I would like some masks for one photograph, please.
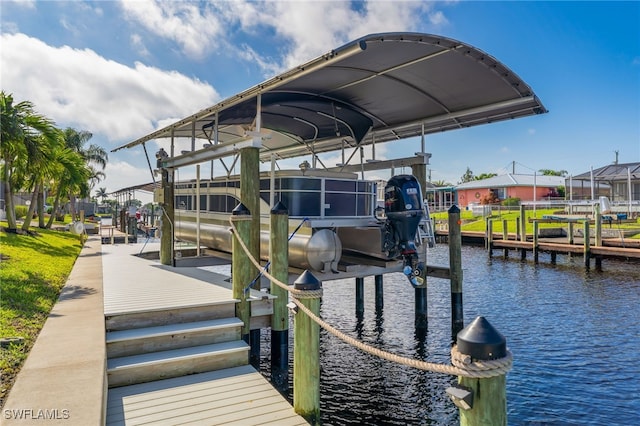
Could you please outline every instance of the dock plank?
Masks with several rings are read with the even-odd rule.
[[[262,375],[249,365],[239,367],[112,389],[109,390],[107,409],[107,425],[172,424],[226,424],[233,422],[244,425],[272,424],[283,425],[303,425],[307,422],[295,413],[285,398],[276,391]]]
[[[204,306],[220,303],[235,302],[230,289],[216,283],[221,280],[221,275],[212,273],[208,274],[200,273],[198,278],[181,274],[181,268],[168,267],[157,262],[136,256],[140,249],[139,245],[103,245],[102,249],[103,253],[104,299],[104,312],[106,316],[110,316],[124,313],[141,312],[174,308]],[[185,268],[185,272],[189,270],[194,268]]]

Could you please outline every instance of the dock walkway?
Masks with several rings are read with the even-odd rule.
[[[232,424],[253,425],[264,424],[293,425],[308,424],[304,419],[296,414],[289,403],[262,375],[249,365],[239,366],[109,389],[106,416],[106,425],[163,424]],[[185,310],[235,303],[227,276],[193,267],[174,268],[136,256],[143,244],[103,245],[104,314],[109,325],[109,319],[122,315],[142,315],[149,312],[172,312],[176,310]],[[145,251],[159,250],[159,243],[146,244]]]

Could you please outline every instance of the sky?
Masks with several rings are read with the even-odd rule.
[[[92,132],[91,142],[109,151],[196,112],[359,37],[379,32],[420,32],[449,37],[471,45],[498,59],[524,80],[550,112],[546,114],[426,136],[426,151],[432,154],[428,168],[431,180],[457,184],[468,167],[474,174],[514,172],[528,175],[542,169],[564,170],[573,176],[615,162],[640,162],[640,2],[408,1],[213,1],[0,1],[0,87],[17,101],[30,100],[37,111],[55,121],[58,127]],[[142,147],[110,153],[105,180],[96,185],[110,192],[152,180]],[[376,145],[377,159],[405,157],[420,150],[420,140],[412,139]],[[178,178],[192,178],[195,172],[193,167],[182,170]],[[152,161],[156,149],[162,145],[147,144]],[[389,178],[381,172],[368,178]]]

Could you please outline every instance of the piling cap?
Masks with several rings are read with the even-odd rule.
[[[251,215],[250,211],[249,210],[244,204],[240,203],[232,210],[232,215],[235,216]]]
[[[307,270],[305,270],[296,280],[294,283],[294,288],[297,290],[317,290],[321,289],[321,283],[312,273]]]
[[[276,215],[284,215],[288,214],[288,210],[286,206],[280,201],[278,201],[275,206],[271,209],[270,213]]]
[[[458,206],[456,205],[452,205],[448,211],[448,213],[452,214],[453,213],[460,213],[460,210]]]
[[[500,333],[482,316],[478,316],[475,320],[457,334],[457,343],[459,352],[466,355],[470,355],[473,359],[482,360],[491,360],[503,358],[507,355],[506,348],[506,338]]]

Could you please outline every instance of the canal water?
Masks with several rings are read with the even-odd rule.
[[[581,256],[573,259],[558,255],[558,264],[552,265],[543,253],[537,266],[514,255],[506,260],[499,256],[489,259],[486,250],[465,246],[462,250],[463,263],[464,319],[466,325],[478,316],[483,316],[506,337],[508,346],[514,355],[514,367],[507,377],[507,407],[509,425],[628,425],[637,423],[640,412],[640,264],[604,259],[601,271],[585,270]],[[455,381],[454,377],[408,368],[366,354],[321,331],[321,422],[327,425],[458,425],[459,421],[457,410],[445,394],[445,389]],[[323,283],[324,293],[320,316],[337,328],[374,346],[401,355],[431,362],[449,363],[451,332],[449,281],[429,277],[428,292],[428,331],[417,334],[414,325],[414,291],[401,273],[384,276],[384,309],[376,313],[373,277],[365,279],[365,314],[359,320],[355,313],[355,280],[330,281]],[[429,251],[429,264],[448,266],[448,246],[440,244]],[[262,373],[269,376],[269,341],[264,332]]]

